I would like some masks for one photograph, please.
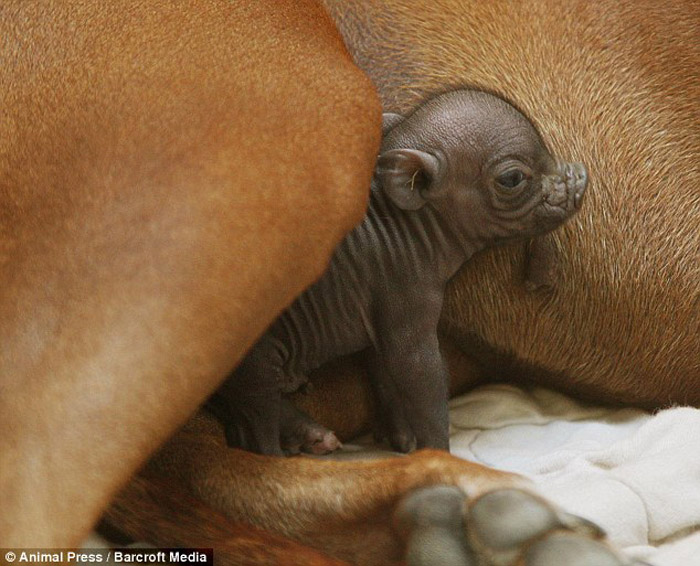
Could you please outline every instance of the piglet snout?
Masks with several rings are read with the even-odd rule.
[[[573,203],[576,210],[580,210],[583,200],[584,194],[586,190],[588,182],[588,174],[585,166],[581,163],[572,163],[567,166],[566,180],[567,186],[573,194]]]
[[[555,175],[543,180],[543,193],[544,201],[550,206],[561,209],[569,214],[573,213],[579,210],[582,204],[584,194],[587,186],[588,178],[587,170],[583,164],[561,162],[558,168],[559,172]]]

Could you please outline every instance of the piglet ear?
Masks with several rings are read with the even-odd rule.
[[[401,115],[394,113],[383,113],[382,118],[382,135],[384,136],[404,119]]]
[[[437,178],[439,164],[437,158],[430,154],[422,151],[410,149],[393,149],[380,155],[376,166],[375,175],[382,190],[399,208],[406,210],[419,210],[430,196],[430,190]]]

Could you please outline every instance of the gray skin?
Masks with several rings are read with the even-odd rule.
[[[364,350],[381,417],[377,429],[399,452],[424,447],[448,449],[448,374],[438,346],[437,329],[446,284],[474,253],[489,247],[540,235],[556,228],[579,209],[587,182],[585,167],[559,161],[551,156],[534,127],[521,113],[501,99],[479,91],[459,90],[431,98],[406,119],[392,113],[384,116],[384,137],[372,184],[368,211],[363,221],[338,246],[323,277],[304,293],[275,321],[213,398],[211,405],[224,423],[229,445],[265,454],[306,452],[325,453],[340,446],[335,435],[295,408],[284,396],[306,383],[308,372],[337,357]]]

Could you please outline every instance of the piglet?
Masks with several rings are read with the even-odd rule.
[[[309,372],[334,358],[364,350],[382,419],[377,428],[396,450],[407,451],[417,447],[448,449],[448,374],[438,345],[437,328],[446,284],[473,254],[485,248],[544,234],[561,225],[580,208],[587,182],[585,166],[558,160],[549,153],[534,126],[512,106],[494,95],[472,90],[457,90],[431,98],[406,118],[393,114],[384,114],[384,136],[372,184],[369,206],[364,220],[338,246],[324,275],[279,316],[214,396],[211,402],[224,422],[229,445],[271,455],[302,451],[324,454],[340,446],[335,435],[295,408],[285,396],[305,383]]]

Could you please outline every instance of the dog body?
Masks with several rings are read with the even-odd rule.
[[[21,1],[2,3],[2,127],[0,131],[0,374],[2,381],[0,408],[0,530],[2,546],[69,546],[86,535],[114,492],[161,442],[209,395],[276,314],[321,273],[337,241],[361,218],[379,141],[380,107],[369,81],[354,67],[329,17],[314,2],[200,2],[136,1],[95,6],[92,2],[35,4]],[[287,263],[290,248],[300,253],[293,266]]]
[[[361,218],[380,137],[380,105],[366,75],[353,65],[332,22],[313,2],[197,2],[187,6],[163,1],[95,6],[58,2],[39,8],[24,2],[5,2],[0,10],[3,123],[0,132],[0,507],[0,546],[68,546],[79,543],[116,491],[162,441],[210,394],[274,317],[321,272],[336,242]],[[697,192],[698,9],[693,2],[523,2],[329,2],[327,6],[358,64],[375,83],[386,108],[405,113],[433,91],[468,85],[506,95],[534,122],[551,150],[589,164],[593,181],[585,211],[550,239],[560,261],[552,294],[528,293],[521,284],[523,250],[515,246],[475,258],[447,293],[442,328],[460,384],[507,375],[540,380],[587,396],[654,406],[672,402],[700,403],[698,281],[700,233]],[[460,486],[470,498],[485,490],[518,484],[517,478],[436,453],[420,452],[403,458],[356,463],[268,458],[226,448],[220,429],[200,417],[172,438],[109,513],[124,530],[165,545],[202,541],[228,549],[231,563],[289,563],[284,540],[228,521],[243,520],[362,564],[399,562],[408,544],[391,525],[395,507],[416,488],[441,483]],[[330,380],[306,406],[311,415],[343,435],[367,424],[369,401],[360,380]],[[175,513],[154,474],[180,484],[196,495],[199,502]],[[358,373],[338,366],[336,376]],[[314,555],[318,564],[339,562]],[[245,554],[252,546],[269,554]]]

